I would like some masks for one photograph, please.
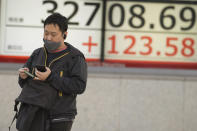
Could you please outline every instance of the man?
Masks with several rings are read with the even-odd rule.
[[[39,48],[33,51],[33,53],[25,64],[23,68],[19,69],[19,84],[22,88],[21,94],[19,96],[16,100],[16,103],[21,102],[20,110],[17,117],[16,128],[20,131],[70,131],[72,126],[73,121],[77,113],[76,104],[76,100],[77,94],[83,93],[86,87],[87,75],[87,67],[84,56],[80,51],[68,43],[64,42],[67,35],[68,22],[67,18],[58,13],[54,13],[46,18],[44,25],[44,47]],[[39,71],[39,70],[38,66],[45,66],[45,72]],[[34,76],[27,74],[32,73]]]

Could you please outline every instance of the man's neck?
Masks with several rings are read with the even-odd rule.
[[[51,52],[51,53],[55,53],[60,52],[68,48],[67,47],[64,43],[63,45],[58,48],[58,49]]]

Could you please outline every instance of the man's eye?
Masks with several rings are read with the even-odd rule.
[[[52,34],[52,37],[55,37],[56,35],[57,34]]]

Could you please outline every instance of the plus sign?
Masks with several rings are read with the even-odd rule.
[[[89,40],[88,43],[83,43],[84,46],[88,46],[88,52],[91,52],[91,47],[93,46],[97,46],[97,43],[92,43],[92,38],[93,37],[89,36]]]

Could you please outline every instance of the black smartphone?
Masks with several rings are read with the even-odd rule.
[[[36,65],[37,70],[41,72],[45,72],[46,71],[46,67],[43,65]]]

